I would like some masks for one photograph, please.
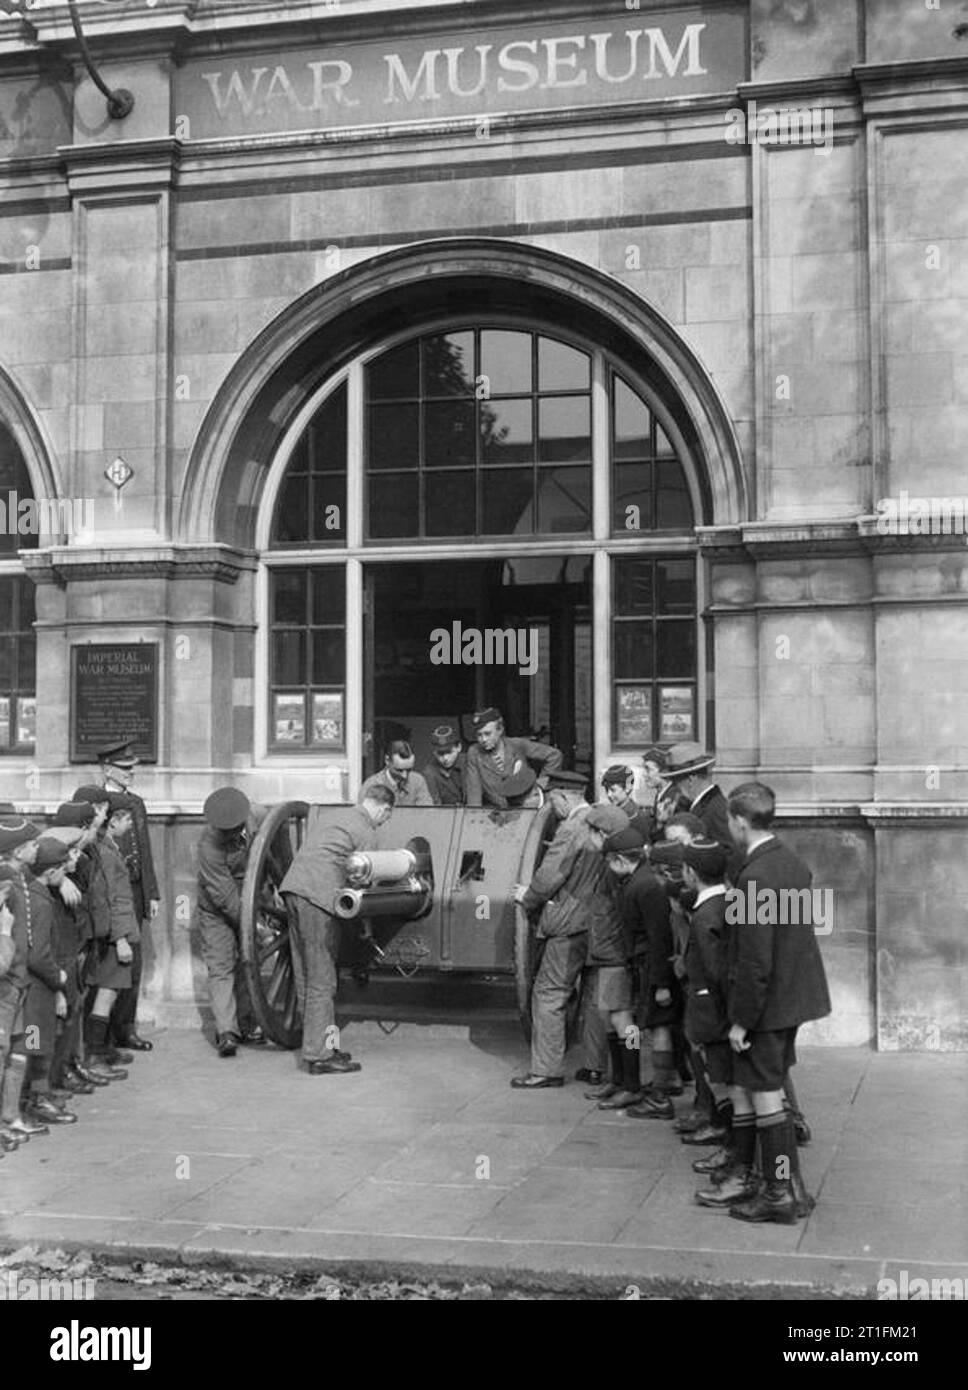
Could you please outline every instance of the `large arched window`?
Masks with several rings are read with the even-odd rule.
[[[591,686],[592,612],[607,625],[610,745],[619,750],[699,736],[697,576],[693,527],[701,508],[697,469],[675,415],[642,370],[554,326],[503,319],[437,323],[374,348],[325,386],[290,435],[270,485],[271,517],[264,537],[268,579],[267,752],[326,751],[343,747],[347,721],[347,569],[340,559],[357,558],[372,585],[361,607],[376,659],[364,676],[365,718],[378,732],[422,727],[421,719],[459,717],[457,706],[485,699],[516,707],[520,732],[566,725],[575,750],[591,748],[592,705],[574,682],[571,717],[561,713],[565,664],[583,668]],[[483,621],[534,623],[548,668],[519,696],[485,675],[465,678],[428,665],[427,633],[447,623],[450,610],[466,625]],[[445,694],[425,712],[396,707],[432,686]],[[440,567],[418,575],[408,560]],[[555,665],[555,644],[564,642],[566,655]]]
[[[21,529],[19,504],[34,497],[21,451],[9,430],[0,421],[0,505],[3,521],[0,531],[0,755],[33,753],[36,737],[36,641],[33,628],[35,617],[33,582],[24,575],[18,556],[19,549],[37,547],[38,541],[35,525]]]

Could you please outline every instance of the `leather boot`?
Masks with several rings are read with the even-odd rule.
[[[616,1094],[599,1101],[598,1109],[607,1110],[624,1109],[639,1102],[642,1098],[642,1088],[640,1078],[640,1056],[638,1048],[628,1048],[621,1039],[618,1045],[622,1056],[618,1059],[621,1066],[622,1088]]]
[[[585,1098],[601,1101],[609,1099],[619,1093],[623,1086],[624,1071],[623,1044],[616,1034],[610,1032],[607,1036],[607,1041],[611,1066],[611,1075],[610,1080],[583,1093]]]
[[[88,1063],[75,1063],[73,1070],[81,1081],[92,1086],[96,1089],[110,1084],[111,1077],[100,1070],[99,1065],[95,1059],[89,1059]]]
[[[695,1202],[701,1206],[717,1209],[730,1209],[737,1204],[750,1202],[755,1199],[758,1189],[758,1180],[753,1168],[733,1166],[722,1181],[706,1189],[698,1189],[695,1194]]]
[[[714,1183],[719,1181],[727,1169],[735,1163],[735,1150],[729,1145],[725,1144],[707,1157],[694,1160],[691,1166],[694,1172],[711,1176]]]
[[[797,1205],[790,1180],[767,1180],[761,1190],[749,1200],[730,1207],[730,1215],[745,1222],[773,1222],[779,1224],[795,1224],[797,1220]]]

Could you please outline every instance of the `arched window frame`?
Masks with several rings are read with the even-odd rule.
[[[557,321],[529,316],[444,314],[377,340],[322,383],[293,418],[278,448],[266,480],[256,528],[258,628],[255,657],[255,761],[277,766],[289,756],[301,766],[347,764],[350,789],[355,787],[362,756],[361,730],[347,712],[363,708],[363,567],[366,563],[460,558],[468,553],[467,539],[366,540],[365,535],[365,369],[375,358],[415,338],[470,328],[515,329],[545,334],[591,356],[592,451],[592,524],[591,533],[472,540],[475,558],[502,558],[511,553],[556,554],[564,550],[592,555],[594,600],[593,647],[596,687],[606,686],[608,697],[603,707],[596,688],[596,727],[607,727],[607,737],[596,738],[596,759],[603,757],[602,748],[622,750],[615,736],[611,621],[612,558],[624,555],[692,557],[696,565],[696,667],[694,737],[705,738],[706,678],[702,615],[705,604],[704,581],[694,530],[634,532],[626,536],[612,534],[611,372],[621,376],[644,401],[671,443],[686,477],[694,518],[701,524],[704,508],[698,463],[666,402],[629,360],[615,356],[599,343],[573,333]],[[270,574],[273,570],[311,565],[344,566],[346,575],[346,663],[344,697],[345,742],[343,748],[323,751],[273,747],[269,737]],[[281,487],[294,454],[308,426],[327,398],[345,383],[347,394],[347,441],[346,544],[271,546],[271,533]]]

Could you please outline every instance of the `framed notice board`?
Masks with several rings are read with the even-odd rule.
[[[137,756],[144,762],[157,762],[158,753],[158,643],[115,644],[75,645],[71,646],[71,683],[70,696],[71,762],[96,762],[98,748],[120,739],[129,739]]]

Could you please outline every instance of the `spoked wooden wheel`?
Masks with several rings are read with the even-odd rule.
[[[242,890],[241,931],[242,957],[254,1011],[266,1036],[279,1045],[293,1050],[301,1044],[302,1034],[292,960],[289,916],[279,888],[305,836],[309,808],[306,802],[294,801],[273,807],[259,829],[252,846]]]

